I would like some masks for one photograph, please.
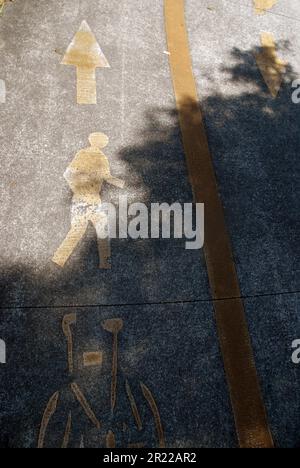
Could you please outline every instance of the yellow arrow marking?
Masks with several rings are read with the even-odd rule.
[[[0,0],[0,15],[3,13],[4,7],[8,0]],[[14,0],[9,0],[12,1]]]
[[[97,104],[96,77],[95,68],[109,68],[110,66],[95,37],[86,21],[83,21],[73,40],[69,46],[61,63],[64,65],[72,65],[77,67],[77,104]]]
[[[255,10],[256,14],[261,15],[265,14],[267,10],[271,9],[277,2],[277,0],[254,0]]]
[[[285,72],[286,68],[285,69],[286,63],[281,60],[277,55],[276,51],[276,47],[273,35],[269,33],[262,33],[261,38],[261,42],[263,50],[262,52],[256,55],[256,60],[257,64],[268,87],[273,97],[276,98],[281,87],[283,76]]]

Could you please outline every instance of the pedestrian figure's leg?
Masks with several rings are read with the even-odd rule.
[[[97,236],[98,247],[99,257],[99,269],[111,269],[110,259],[111,257],[111,251],[109,234],[108,223],[108,217],[106,213],[102,212],[95,217],[92,222],[96,230]]]
[[[77,245],[84,235],[88,226],[88,222],[84,216],[80,216],[73,220],[72,221],[72,225],[70,230],[65,239],[54,255],[52,259],[53,262],[62,267],[63,267],[75,249]]]

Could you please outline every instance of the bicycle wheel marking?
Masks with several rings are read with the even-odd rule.
[[[97,428],[98,429],[100,429],[100,423],[92,410],[83,394],[80,389],[76,383],[72,383],[71,386],[72,391],[78,401],[84,410],[86,414],[91,421]]]
[[[165,19],[170,65],[183,142],[191,185],[194,193],[195,202],[204,203],[206,208],[205,245],[205,254],[218,331],[235,421],[240,446],[245,448],[264,447],[273,447],[272,437],[269,429],[264,405],[259,384],[242,300],[230,241],[226,226],[222,204],[218,194],[218,188],[202,116],[199,106],[196,84],[193,74],[184,14],[184,0],[165,0]]]
[[[63,332],[67,340],[67,347],[68,361],[69,373],[72,374],[73,372],[74,363],[73,356],[73,339],[71,330],[71,326],[72,324],[76,324],[77,317],[78,316],[74,313],[66,315],[65,315],[63,319],[62,326]]]
[[[139,413],[135,399],[133,395],[129,384],[127,380],[126,381],[126,391],[130,404],[131,408],[138,430],[141,431],[143,427],[142,424],[141,418]]]
[[[140,384],[144,396],[149,405],[153,415],[155,423],[158,436],[159,444],[159,448],[165,448],[166,444],[165,443],[164,433],[162,425],[161,420],[160,414],[156,403],[154,398],[151,392],[147,386],[142,383]]]
[[[72,423],[72,415],[70,411],[68,417],[68,418],[65,431],[64,437],[62,445],[62,448],[68,448],[70,438]]]
[[[59,396],[59,392],[55,392],[50,398],[48,402],[45,410],[43,416],[40,429],[38,441],[38,448],[43,448],[46,433],[50,420],[55,412],[57,408],[58,400]]]
[[[111,431],[109,431],[106,437],[106,448],[116,448],[116,442],[114,433]]]
[[[117,378],[118,356],[118,335],[120,331],[121,331],[123,327],[123,323],[122,319],[110,319],[102,323],[103,329],[111,333],[113,337],[113,348],[112,367],[112,371],[111,394],[111,408],[113,412],[116,404],[117,392]]]

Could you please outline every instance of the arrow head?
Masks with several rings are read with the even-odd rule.
[[[88,24],[86,20],[83,20],[80,26],[79,31],[83,31],[92,33],[91,29]]]
[[[111,68],[100,46],[86,21],[83,21],[80,27],[68,48],[64,57],[61,63],[65,65],[72,65],[81,68]]]

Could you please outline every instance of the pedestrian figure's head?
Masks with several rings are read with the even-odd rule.
[[[89,141],[92,147],[103,148],[107,146],[109,141],[109,140],[108,136],[103,133],[92,133],[89,137]]]

